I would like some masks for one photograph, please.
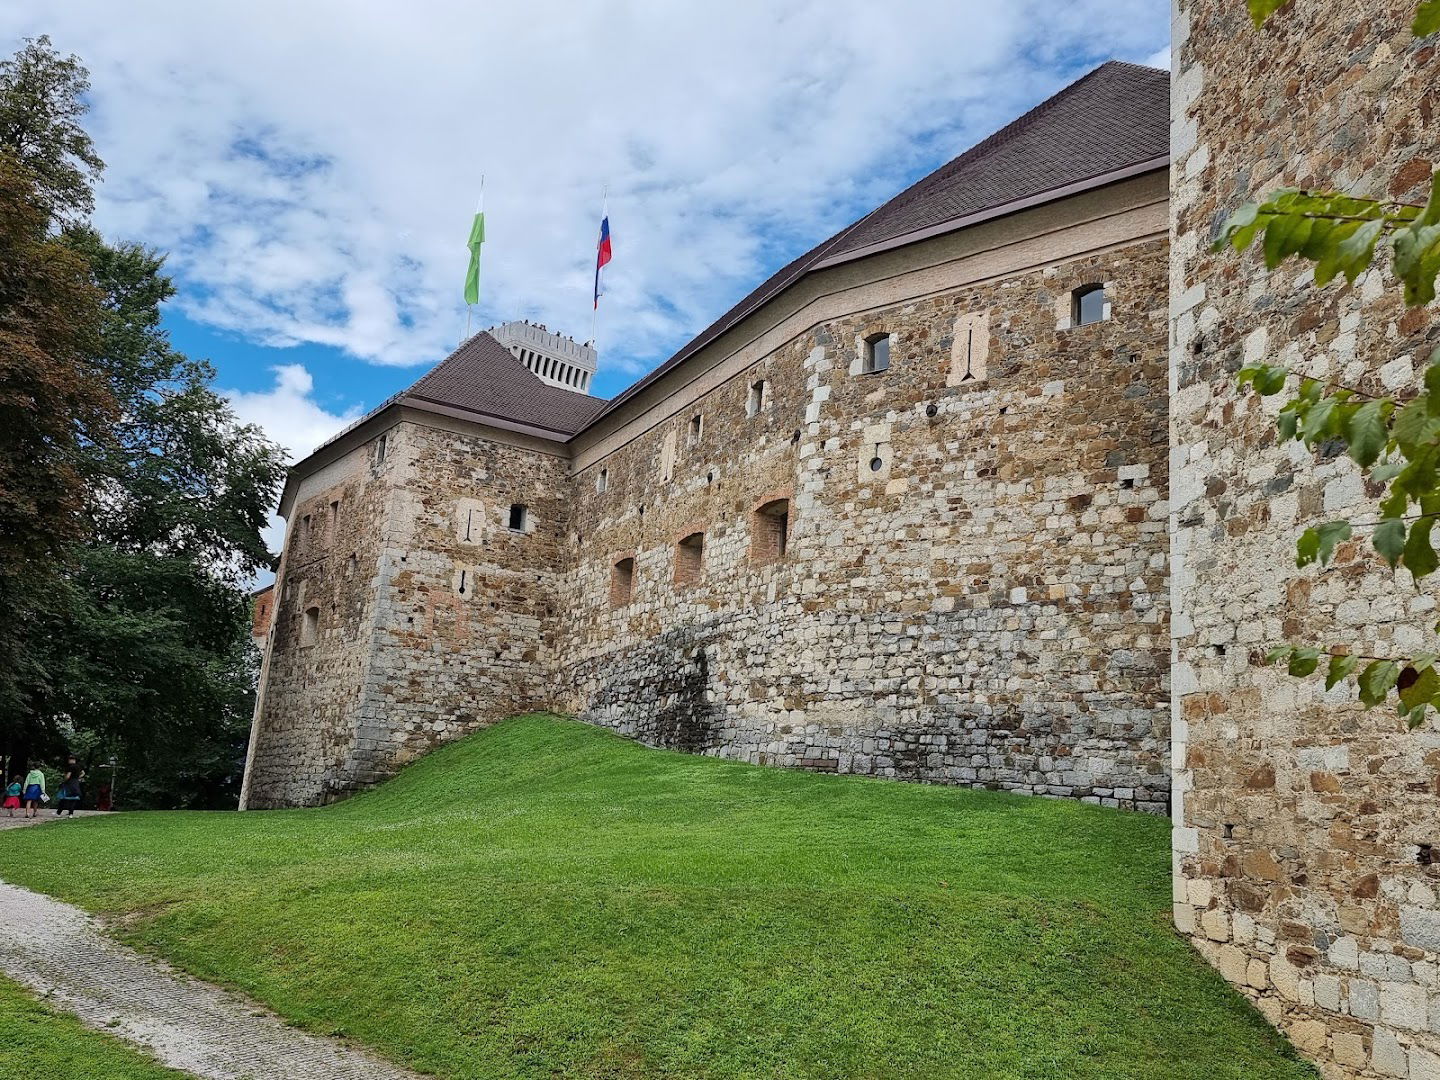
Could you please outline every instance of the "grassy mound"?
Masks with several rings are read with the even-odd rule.
[[[534,715],[514,719],[429,756],[380,789],[323,810],[237,814],[150,813],[11,832],[0,838],[0,877],[51,893],[117,919],[123,935],[199,975],[244,989],[305,1028],[352,1037],[409,1066],[446,1077],[1191,1078],[1311,1077],[1258,1015],[1168,929],[1168,822],[1061,801],[776,770],[650,750],[575,722]]]

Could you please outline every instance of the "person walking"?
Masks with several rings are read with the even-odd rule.
[[[29,818],[36,817],[43,801],[49,801],[45,791],[45,778],[42,770],[37,766],[29,771],[25,778],[23,795],[24,805],[24,817]]]
[[[81,780],[84,772],[77,760],[72,754],[68,761],[62,782],[57,792],[57,802],[56,813],[57,817],[67,813],[72,817],[80,804],[82,795]]]
[[[17,773],[11,779],[6,791],[3,807],[10,817],[14,817],[14,809],[22,808],[21,796],[23,792],[22,776]]]

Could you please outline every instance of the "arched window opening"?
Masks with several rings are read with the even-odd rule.
[[[674,584],[678,586],[692,586],[700,581],[703,569],[704,533],[697,532],[685,537],[676,544],[675,553]]]
[[[1072,325],[1079,326],[1099,322],[1105,318],[1105,292],[1103,284],[1089,284],[1075,289],[1072,293]]]
[[[626,557],[616,562],[612,567],[610,590],[610,600],[612,609],[630,605],[633,595],[634,571],[634,557]]]
[[[788,499],[776,499],[764,504],[754,512],[752,523],[751,558],[757,564],[769,564],[784,558],[788,547],[790,503]]]

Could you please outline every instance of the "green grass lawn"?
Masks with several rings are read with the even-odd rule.
[[[157,1065],[152,1058],[110,1036],[89,1030],[69,1015],[58,1013],[37,1001],[15,983],[0,978],[0,1080],[181,1080],[188,1075]]]
[[[1168,821],[1065,801],[786,771],[655,751],[578,723],[538,715],[513,719],[431,755],[379,789],[326,809],[238,814],[148,813],[97,819],[0,835],[0,875],[118,919],[122,935],[202,976],[241,988],[306,1028],[350,1037],[412,1067],[446,1077],[1146,1078],[1311,1077],[1266,1023],[1169,929]]]

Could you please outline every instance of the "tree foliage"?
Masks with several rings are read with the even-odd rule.
[[[284,474],[283,452],[254,427],[241,424],[213,386],[214,370],[174,350],[162,326],[161,305],[175,294],[161,255],[139,244],[110,244],[84,222],[100,163],[79,123],[88,79],[78,60],[60,58],[42,37],[0,65],[0,531],[0,593],[8,618],[0,623],[0,716],[8,748],[57,753],[61,742],[122,760],[130,793],[149,792],[159,805],[216,804],[218,791],[237,784],[255,672],[247,583],[271,561],[260,536]]]
[[[84,96],[90,87],[88,74],[76,56],[61,57],[52,47],[47,35],[27,40],[23,48],[11,58],[0,60],[0,154],[8,155],[33,177],[34,196],[51,218],[64,223],[82,220],[93,210],[92,184],[99,178],[104,166],[81,122],[89,109]]]
[[[1432,535],[1440,509],[1440,348],[1433,350],[1419,392],[1382,395],[1297,373],[1282,365],[1261,362],[1241,368],[1236,381],[1266,398],[1293,389],[1276,418],[1279,441],[1299,441],[1309,448],[1342,447],[1367,476],[1367,490],[1379,492],[1375,515],[1362,521],[1334,520],[1307,527],[1296,541],[1296,566],[1327,565],[1356,529],[1368,530],[1375,552],[1392,570],[1402,566],[1417,583],[1440,569]],[[1440,172],[1433,172],[1428,200],[1422,205],[1377,200],[1337,193],[1282,189],[1261,202],[1240,207],[1226,220],[1215,246],[1244,250],[1259,240],[1266,268],[1273,270],[1292,257],[1313,264],[1314,285],[1322,288],[1342,275],[1352,285],[1387,249],[1407,307],[1420,307],[1435,302],[1440,271]],[[1310,677],[1323,667],[1327,691],[1353,677],[1357,697],[1368,709],[1394,699],[1399,714],[1413,730],[1424,722],[1429,708],[1440,710],[1440,675],[1435,652],[1403,657],[1365,656],[1346,644],[1324,648],[1286,643],[1268,652],[1267,663],[1284,663],[1290,676]],[[1412,30],[1419,37],[1440,30],[1440,0],[1425,0],[1418,8]],[[1257,27],[1289,0],[1249,0],[1249,9]]]

